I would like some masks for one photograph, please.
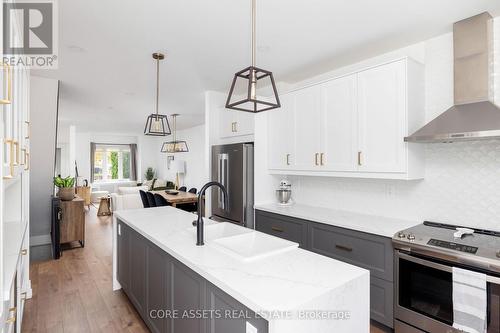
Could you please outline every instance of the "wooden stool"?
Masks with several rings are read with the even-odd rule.
[[[98,210],[97,216],[108,216],[112,215],[112,213],[110,209],[110,197],[108,196],[102,196],[104,197],[100,197],[100,202]]]

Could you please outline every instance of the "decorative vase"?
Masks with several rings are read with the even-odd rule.
[[[57,195],[62,201],[70,201],[74,199],[75,195],[75,191],[73,187],[68,187],[66,188],[60,188]]]

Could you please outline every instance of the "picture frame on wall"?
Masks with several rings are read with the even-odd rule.
[[[171,168],[171,163],[174,159],[174,155],[171,155],[167,156],[167,169],[170,170]]]

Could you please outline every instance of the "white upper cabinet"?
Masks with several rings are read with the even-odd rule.
[[[359,129],[359,170],[369,172],[404,172],[405,166],[405,146],[404,137],[407,132],[406,117],[405,74],[406,62],[399,61],[358,73],[358,107]]]
[[[313,170],[320,166],[321,133],[321,123],[317,120],[321,117],[320,102],[320,90],[318,86],[313,86],[297,91],[293,94],[295,98],[295,111],[294,136],[295,151],[294,168],[300,170]]]
[[[254,135],[254,114],[247,112],[234,110],[223,108],[220,112],[220,123],[219,134],[221,138],[226,138],[239,136]]]
[[[295,111],[295,96],[292,94],[286,94],[281,96],[280,95],[281,108],[275,109],[268,111],[268,140],[273,143],[268,146],[268,168],[278,170],[291,170],[294,166],[295,155],[294,148],[295,146],[294,141]]]
[[[269,167],[271,173],[344,177],[400,179],[419,179],[424,177],[424,157],[423,146],[404,142],[404,138],[410,131],[423,124],[424,107],[423,66],[408,58],[403,58],[363,70],[285,94],[281,97],[288,105],[284,107],[285,113],[269,113],[268,123]],[[289,154],[289,164],[282,163],[284,154]]]
[[[330,81],[320,86],[321,92],[321,115],[320,119],[321,131],[321,149],[320,162],[322,170],[333,171],[356,171],[357,167],[357,155],[358,139],[357,108],[356,89],[357,79],[355,75],[351,75]]]

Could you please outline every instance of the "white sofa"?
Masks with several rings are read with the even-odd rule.
[[[117,187],[117,193],[111,193],[111,203],[112,211],[131,209],[143,208],[143,206],[139,191],[141,190],[148,191],[148,186],[127,186],[123,187]]]
[[[115,181],[111,182],[96,182],[92,183],[92,189],[96,191],[107,191],[110,193],[118,193],[118,188],[123,187],[137,187],[137,181]]]
[[[111,205],[112,211],[143,208],[142,200],[138,192],[134,194],[126,194],[122,195],[115,193],[111,193]]]

